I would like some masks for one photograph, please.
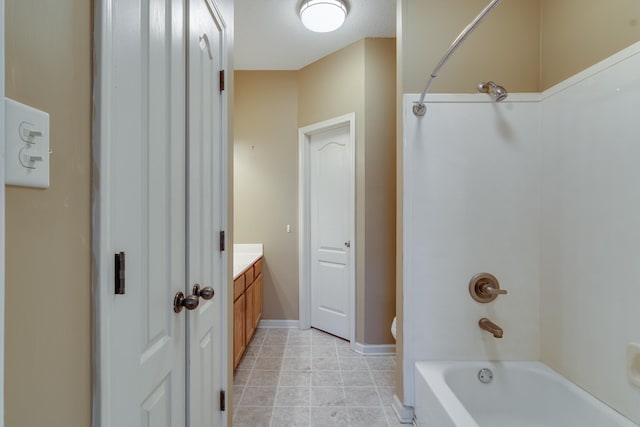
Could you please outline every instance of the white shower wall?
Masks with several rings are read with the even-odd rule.
[[[404,388],[406,405],[413,406],[413,362],[417,360],[499,359],[540,359],[628,417],[640,424],[640,390],[627,381],[626,345],[640,340],[640,81],[640,42],[541,94],[512,94],[504,104],[478,103],[484,95],[429,95],[427,115],[417,119],[410,111],[415,95],[405,95],[404,130]],[[509,293],[486,305],[473,302],[466,290],[470,276],[483,270],[494,274]],[[477,320],[485,315],[504,328],[504,338],[498,341],[477,327]]]
[[[410,112],[411,104],[418,96],[405,96],[404,133],[404,337],[405,405],[413,406],[413,362],[419,360],[538,360],[540,347],[539,310],[540,221],[538,97],[512,96],[511,101],[495,104],[488,102],[488,95],[429,95],[427,114],[419,119]],[[480,304],[471,298],[467,287],[471,277],[480,272],[493,273],[508,292],[489,304]],[[504,329],[504,338],[498,339],[478,328],[478,319],[488,317]]]
[[[542,94],[541,108],[542,198],[542,229],[541,308],[542,360],[567,377],[636,422],[640,424],[640,390],[627,380],[626,348],[629,342],[640,342],[640,43],[615,55],[597,66]]]

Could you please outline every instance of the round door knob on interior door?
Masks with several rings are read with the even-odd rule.
[[[209,286],[208,286],[201,288],[199,284],[195,284],[193,288],[193,294],[204,299],[205,300],[209,300],[213,298],[215,294],[215,292],[213,288]]]
[[[188,310],[192,310],[196,309],[199,305],[199,298],[197,295],[193,295],[185,296],[181,291],[175,294],[174,301],[174,313],[180,313],[184,307]]]

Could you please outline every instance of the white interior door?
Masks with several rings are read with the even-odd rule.
[[[350,125],[346,125],[312,134],[309,139],[309,210],[311,267],[310,272],[311,296],[311,326],[349,340],[352,311],[350,258],[353,215],[350,186],[352,171]]]
[[[188,59],[188,225],[188,284],[212,287],[215,292],[214,297],[207,301],[201,299],[199,308],[189,313],[188,324],[189,337],[188,356],[188,403],[189,425],[196,427],[221,426],[222,416],[219,405],[219,394],[222,387],[222,365],[224,349],[222,335],[223,253],[220,249],[219,234],[222,229],[223,195],[222,162],[222,97],[219,85],[219,73],[222,68],[222,24],[213,6],[208,0],[189,0]]]
[[[101,319],[101,350],[106,356],[101,367],[101,382],[104,393],[101,410],[102,426],[185,426],[186,313],[175,314],[171,308],[174,295],[185,288],[186,271],[185,260],[186,233],[185,228],[186,185],[185,180],[185,86],[184,9],[180,0],[135,0],[115,2],[112,8],[111,57],[101,57],[102,64],[107,70],[101,77],[101,166],[108,166],[108,172],[102,174],[98,192],[104,211],[96,238],[101,244],[102,276],[109,272],[108,281],[100,284],[101,300],[106,311]],[[125,252],[124,294],[115,294],[114,253]]]

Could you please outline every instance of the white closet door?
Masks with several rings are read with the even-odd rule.
[[[99,176],[109,181],[97,183],[101,200],[109,207],[104,229],[108,240],[103,255],[107,262],[113,262],[114,253],[122,251],[126,256],[124,294],[115,295],[113,286],[115,278],[112,274],[101,292],[108,312],[102,318],[101,331],[106,337],[102,351],[108,354],[101,367],[102,380],[106,390],[102,403],[104,426],[185,426],[186,315],[174,313],[172,307],[174,295],[185,288],[186,269],[185,262],[185,111],[184,90],[185,86],[184,9],[180,0],[129,0],[112,3],[111,57],[104,55],[102,66],[107,70],[103,76],[101,104],[108,119],[101,122],[101,144],[109,145],[101,150],[108,155],[109,171]]]
[[[223,283],[222,268],[223,256],[219,246],[219,234],[222,229],[223,194],[222,189],[222,98],[219,85],[219,73],[222,68],[222,25],[211,3],[206,0],[189,0],[188,55],[188,270],[188,282],[191,286],[198,284],[202,287],[211,287],[216,292],[211,300],[201,299],[199,309],[189,312],[188,323],[189,348],[188,353],[188,402],[189,425],[196,427],[220,426],[222,417],[219,406],[219,395],[221,388],[222,363],[225,347],[222,337],[222,289]]]

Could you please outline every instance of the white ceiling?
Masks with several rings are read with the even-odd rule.
[[[344,25],[339,29],[330,33],[315,33],[308,30],[302,25],[298,15],[298,10],[301,0],[234,0],[235,13],[234,68],[241,70],[297,70],[321,58],[365,37],[395,37],[395,18],[396,0],[347,0],[348,14]]]

